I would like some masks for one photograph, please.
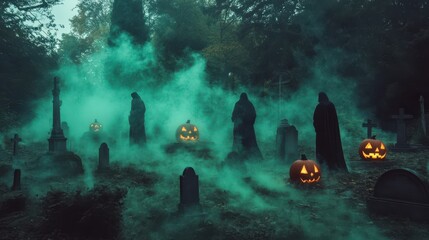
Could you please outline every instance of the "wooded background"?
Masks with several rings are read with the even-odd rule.
[[[373,111],[380,121],[386,120],[400,107],[405,107],[409,113],[418,115],[418,99],[421,94],[429,100],[429,1],[387,0],[383,1],[365,0],[263,0],[259,1],[247,0],[88,0],[77,3],[78,14],[71,19],[71,32],[63,35],[61,39],[56,39],[55,33],[58,28],[51,12],[52,5],[61,4],[60,0],[6,0],[0,2],[0,131],[9,129],[31,119],[33,101],[50,93],[52,82],[52,72],[66,61],[78,64],[87,56],[108,45],[114,47],[114,39],[122,31],[129,33],[136,44],[152,43],[159,63],[152,71],[161,85],[167,76],[191,64],[192,53],[200,53],[207,61],[207,81],[233,91],[240,85],[251,89],[262,98],[277,97],[279,76],[288,81],[283,91],[291,95],[313,77],[315,66],[322,67],[345,82],[354,81],[360,94],[359,106]]]

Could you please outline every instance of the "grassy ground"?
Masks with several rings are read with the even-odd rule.
[[[377,216],[367,212],[366,200],[372,193],[375,182],[382,173],[393,168],[405,167],[413,170],[428,179],[428,151],[405,153],[389,153],[387,162],[379,164],[370,164],[359,162],[355,152],[345,152],[351,172],[347,174],[322,173],[322,182],[312,187],[300,187],[288,182],[289,165],[272,161],[274,149],[267,144],[261,146],[267,162],[248,164],[240,169],[223,168],[222,159],[199,159],[186,154],[180,155],[135,155],[126,157],[144,160],[112,159],[112,169],[108,172],[100,173],[90,170],[83,176],[72,179],[60,178],[46,182],[37,180],[37,176],[25,176],[25,167],[46,151],[46,143],[37,143],[21,147],[19,160],[23,169],[22,191],[10,193],[12,162],[8,146],[1,153],[0,169],[2,201],[0,220],[0,239],[365,239],[429,239],[429,224],[400,218]],[[193,215],[181,215],[176,212],[179,201],[179,176],[183,170],[183,166],[193,166],[200,178],[200,201],[203,211]],[[87,155],[82,158],[93,170],[97,160],[96,156]],[[25,198],[25,205],[5,205],[5,199],[19,200]]]

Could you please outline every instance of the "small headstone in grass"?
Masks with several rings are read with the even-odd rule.
[[[100,146],[99,151],[99,161],[98,170],[100,171],[104,171],[109,169],[109,149],[107,144],[106,143],[102,143]]]
[[[187,213],[201,210],[199,199],[199,180],[197,175],[192,167],[188,167],[184,169],[183,173],[180,177],[180,194],[179,213]]]
[[[298,149],[298,132],[295,126],[289,124],[287,119],[282,119],[277,129],[276,141],[278,157],[280,161],[292,162],[299,158]]]
[[[426,181],[411,170],[401,169],[393,169],[384,173],[378,178],[374,188],[374,192],[373,197],[370,197],[367,202],[367,206],[370,211],[371,212],[384,215],[392,215],[409,218],[416,220],[429,220],[429,187]]]

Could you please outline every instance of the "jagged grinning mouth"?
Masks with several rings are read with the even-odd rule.
[[[378,153],[373,153],[365,154],[365,153],[363,150],[362,153],[365,159],[369,158],[374,159],[384,159],[386,155],[386,153],[385,153],[382,155],[381,155]]]
[[[180,136],[180,139],[184,140],[188,140],[195,141],[197,138],[193,136],[188,136],[184,137],[184,136],[180,134],[179,138]]]
[[[318,182],[320,180],[320,176],[317,176],[319,177],[315,179],[311,179],[305,180],[301,178],[300,177],[301,182],[305,183],[309,183]]]

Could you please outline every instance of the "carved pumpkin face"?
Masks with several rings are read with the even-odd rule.
[[[97,121],[97,120],[96,118],[94,122],[90,124],[89,129],[90,127],[90,131],[97,133],[97,132],[101,131],[102,127],[102,124]]]
[[[362,159],[373,160],[384,160],[386,156],[387,152],[387,149],[385,145],[382,141],[378,140],[375,139],[375,135],[370,139],[366,139],[362,141],[359,147],[359,154]]]
[[[179,126],[176,131],[176,139],[178,142],[185,143],[193,143],[198,141],[199,139],[199,129],[194,125],[190,123],[190,121],[189,119],[186,123]]]
[[[305,184],[309,184],[317,182],[319,182],[321,178],[321,171],[320,167],[316,162],[312,160],[308,160],[305,155],[302,155],[302,159],[298,160],[297,160],[291,165],[290,170],[290,179],[291,181],[300,183]]]

